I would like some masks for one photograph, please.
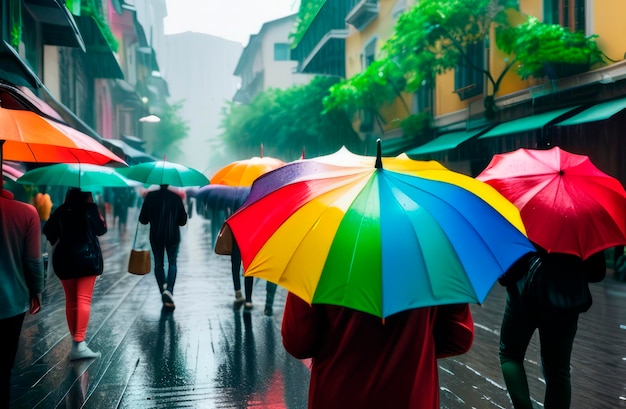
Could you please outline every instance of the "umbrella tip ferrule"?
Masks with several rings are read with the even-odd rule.
[[[376,158],[375,167],[378,169],[382,169],[382,155],[381,140],[379,137],[377,140],[377,154]]]
[[[563,172],[565,171],[561,169],[562,170],[559,170],[558,174],[560,175],[558,176],[563,176],[565,172]]]

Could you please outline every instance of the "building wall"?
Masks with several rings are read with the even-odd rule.
[[[257,94],[270,88],[285,89],[295,85],[307,84],[313,77],[313,75],[296,73],[297,62],[290,59],[282,60],[275,60],[275,44],[283,44],[290,45],[289,36],[293,29],[296,19],[296,14],[264,23],[258,34],[251,35],[249,42],[240,56],[236,68],[241,81],[238,101],[246,103],[252,100]]]
[[[50,92],[55,98],[60,99],[61,92],[60,91],[60,78],[62,74],[59,65],[59,51],[57,46],[44,46],[44,59],[45,63],[43,69],[43,75],[40,77]]]
[[[608,0],[596,0],[588,3],[594,4],[593,15],[591,16],[592,33],[600,35],[596,42],[609,58],[616,60],[620,60],[624,59],[626,52],[626,44],[623,39],[626,38],[626,26],[623,21],[626,11],[626,2],[616,2]]]
[[[281,43],[289,44],[289,35],[292,31],[295,20],[295,15],[289,18],[281,19],[266,23],[259,34],[262,43],[260,52],[261,56],[260,62],[262,66],[264,80],[263,81],[263,91],[272,88],[284,89],[294,85],[307,84],[313,76],[305,74],[294,74],[298,62],[289,59],[285,61],[276,61],[274,57],[274,44]]]
[[[599,34],[597,42],[606,55],[615,60],[622,60],[626,52],[626,47],[622,40],[626,35],[626,26],[621,23],[620,18],[626,14],[626,3],[606,0],[588,0],[586,4],[587,10],[587,34]],[[394,13],[403,2],[408,7],[413,7],[415,0],[380,0],[380,11],[378,17],[362,33],[352,28],[346,42],[346,72],[348,78],[362,71],[361,54],[366,44],[374,38],[377,42],[376,47],[378,51],[393,32],[397,17]],[[482,106],[484,96],[489,95],[493,92],[492,86],[487,82],[486,94],[462,101],[454,91],[454,69],[437,76],[434,101],[434,117],[439,118],[452,118],[467,117],[469,110],[475,110],[478,105]],[[516,74],[514,70],[510,70],[501,83],[496,98],[547,85],[548,80],[531,78],[523,80]],[[521,22],[526,15],[533,15],[543,19],[543,0],[520,0],[520,13],[509,14],[511,19]],[[497,78],[505,67],[505,56],[497,47],[493,39],[487,55],[487,61],[491,74]],[[393,123],[394,113],[399,118],[403,116],[401,105],[398,112],[392,110],[389,124]],[[389,113],[390,109],[386,106],[382,111]],[[446,119],[437,124],[445,125]],[[491,36],[494,39],[495,33],[492,29]],[[387,129],[393,128],[393,125],[388,125]]]
[[[350,78],[364,70],[363,56],[367,47],[373,42],[375,43],[375,55],[377,60],[381,54],[381,49],[387,40],[394,32],[394,28],[400,13],[405,7],[407,2],[406,0],[379,0],[379,14],[363,31],[359,31],[352,26],[349,26],[349,34],[346,40],[346,77]],[[383,118],[382,131],[376,127],[373,132],[376,134],[382,134],[392,132],[398,129],[399,125],[399,120],[407,116],[408,113],[403,103],[398,100],[380,108],[380,113]],[[413,95],[404,93],[403,98],[408,106],[411,107]]]

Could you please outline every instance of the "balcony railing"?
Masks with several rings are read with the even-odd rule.
[[[353,0],[350,2],[354,5],[346,18],[346,22],[354,27],[358,30],[361,31],[367,27],[379,14],[379,0]]]
[[[245,104],[249,104],[259,93],[263,91],[264,85],[264,70],[260,70],[253,73],[251,78],[249,80],[244,80],[242,84],[240,89],[238,90],[233,98],[233,101],[238,102]]]
[[[358,1],[354,0],[328,0],[321,8],[304,35],[296,48],[291,51],[292,59],[298,61],[298,72],[325,75],[345,76],[345,39],[348,34],[348,28],[346,22],[346,18]]]

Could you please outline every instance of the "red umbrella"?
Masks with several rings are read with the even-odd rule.
[[[587,156],[574,154],[555,147],[549,150],[519,149],[512,152],[494,155],[488,167],[476,178],[491,185],[514,204],[520,211],[529,239],[549,251],[577,255],[585,259],[596,252],[616,246],[626,244],[626,191],[618,180],[606,174],[593,165]]]

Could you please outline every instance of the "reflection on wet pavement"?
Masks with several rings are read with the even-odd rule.
[[[112,225],[101,241],[105,259],[105,272],[96,283],[87,340],[92,349],[103,352],[101,359],[71,362],[67,358],[71,344],[65,320],[64,295],[58,279],[53,275],[49,276],[41,314],[26,317],[12,381],[12,408],[236,408],[282,408],[299,409],[307,407],[309,372],[306,364],[288,355],[282,345],[279,331],[286,291],[278,288],[272,317],[264,317],[265,283],[255,279],[253,298],[256,307],[249,313],[233,309],[234,294],[228,257],[214,254],[211,247],[211,223],[194,214],[182,231],[183,239],[179,256],[179,273],[175,292],[176,310],[164,311],[153,274],[134,276],[126,272],[132,235],[120,238]],[[591,285],[595,303],[589,312],[581,316],[572,359],[573,409],[626,408],[626,284],[615,281],[609,275],[604,282]],[[498,359],[498,337],[504,302],[504,289],[496,285],[482,306],[472,306],[476,327],[475,343],[469,353],[440,361],[441,408],[511,408],[500,371]],[[535,335],[528,351],[526,365],[532,395],[539,409],[545,387],[539,367],[538,341]],[[136,220],[136,209],[132,209],[128,220]]]

